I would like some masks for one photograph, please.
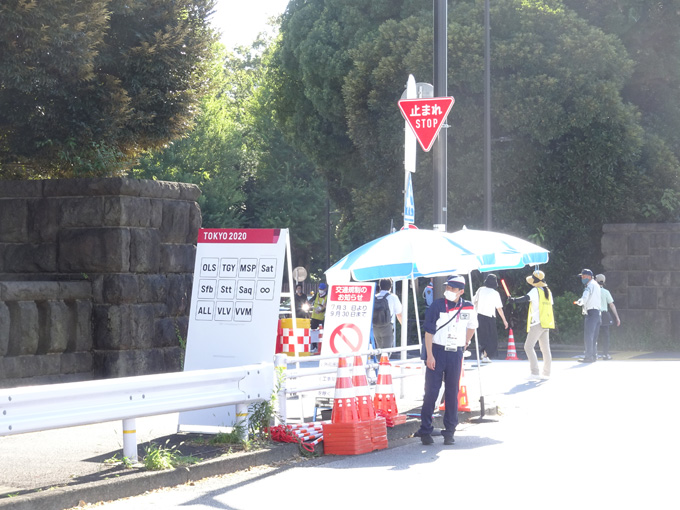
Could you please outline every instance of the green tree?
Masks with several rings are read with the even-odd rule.
[[[146,150],[158,148],[185,134],[191,129],[197,103],[206,84],[203,76],[214,34],[207,21],[213,0],[57,0],[46,2],[31,0],[7,0],[0,4],[0,152],[0,176],[20,178],[33,176],[106,175],[122,171],[128,162]]]
[[[269,66],[268,40],[257,39],[250,48],[242,47],[227,52],[219,43],[214,48],[215,59],[208,75],[212,90],[201,102],[195,129],[186,137],[142,159],[133,172],[136,177],[195,183],[203,190],[200,200],[204,227],[221,228],[247,227],[252,228],[290,228],[293,262],[319,274],[323,266],[325,221],[321,211],[325,209],[325,184],[306,157],[287,143],[274,122],[267,74]]]
[[[500,0],[491,4],[492,33],[492,139],[510,141],[493,143],[494,228],[525,237],[540,233],[551,252],[551,282],[554,288],[571,288],[575,268],[599,264],[601,225],[606,222],[665,218],[677,213],[678,165],[660,139],[645,132],[636,108],[622,96],[635,68],[619,38],[587,23],[557,0]],[[345,234],[348,249],[375,236],[391,218],[400,218],[403,183],[403,123],[396,106],[409,73],[426,82],[432,74],[432,11],[406,2],[379,2],[360,18],[351,17],[354,1],[292,1],[282,24],[283,39],[276,58],[279,73],[287,82],[278,92],[278,114],[292,140],[322,169],[325,162],[334,171],[323,170],[340,201],[351,234]],[[448,92],[457,99],[449,118],[448,149],[448,193],[449,229],[483,226],[483,0],[450,2],[449,8]],[[423,155],[415,179],[416,221],[427,226],[431,220],[431,158]],[[638,187],[641,181],[648,185],[645,194],[649,204],[666,204],[644,214]]]

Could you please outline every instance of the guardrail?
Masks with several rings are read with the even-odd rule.
[[[272,362],[221,369],[211,369],[49,385],[19,387],[0,390],[0,436],[105,422],[123,419],[123,455],[132,461],[137,461],[137,448],[135,418],[230,405],[236,405],[236,416],[247,416],[248,403],[269,399],[273,387],[274,369]]]
[[[417,345],[401,348],[373,349],[349,354],[338,354],[318,356],[289,356],[285,354],[276,354],[275,359],[275,364],[278,369],[283,369],[277,398],[279,419],[286,424],[288,420],[287,398],[300,394],[335,388],[335,377],[324,378],[324,375],[337,375],[337,362],[323,367],[323,362],[329,360],[336,360],[341,357],[365,356],[379,358],[382,353],[402,352],[402,359],[390,359],[390,363],[396,369],[392,374],[392,379],[397,380],[417,375],[422,375],[423,371],[413,370],[403,370],[407,368],[422,368],[424,364],[419,357],[409,359],[404,356],[409,351],[416,350],[420,352],[421,347]],[[364,364],[367,374],[368,385],[374,385],[377,377],[371,377],[372,373],[376,373],[380,363],[370,361]],[[318,363],[319,368],[302,368],[302,364]],[[303,379],[318,376],[317,380],[311,383],[303,384]],[[288,365],[295,365],[294,369],[289,369]],[[403,386],[400,391],[403,398]]]

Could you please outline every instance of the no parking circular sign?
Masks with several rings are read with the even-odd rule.
[[[364,346],[363,335],[359,327],[352,323],[344,323],[334,329],[330,336],[329,342],[332,352],[336,354],[346,352],[348,348],[350,352],[359,352],[362,348]]]

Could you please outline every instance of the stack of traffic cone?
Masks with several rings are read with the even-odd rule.
[[[391,364],[387,355],[383,354],[380,360],[377,379],[376,390],[374,398],[374,406],[377,415],[382,416],[386,419],[386,423],[389,428],[406,421],[406,416],[398,414],[396,399],[392,386]]]
[[[346,358],[339,358],[333,409],[331,422],[323,425],[324,450],[325,454],[347,455],[365,453],[374,450],[371,436],[371,422],[367,421],[363,422],[359,421],[359,415],[357,402]]]
[[[461,366],[461,374],[459,386],[458,399],[458,412],[471,412],[469,405],[467,389],[464,379],[464,368],[465,367]]]
[[[514,340],[513,330],[510,327],[509,332],[509,338],[508,343],[506,360],[520,360],[517,356],[516,348]]]
[[[388,445],[385,418],[376,416],[376,414],[371,397],[365,370],[361,356],[354,356],[353,378],[352,381],[354,385],[357,397],[360,421],[368,421],[371,425],[371,437],[374,450],[387,448]]]

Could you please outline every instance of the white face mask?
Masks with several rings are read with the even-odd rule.
[[[326,291],[324,290],[320,290],[319,293],[320,296],[322,297],[326,295]]]
[[[448,291],[448,290],[444,292],[444,294],[445,298],[450,301],[456,301],[458,298],[458,293],[457,293],[453,291]]]

